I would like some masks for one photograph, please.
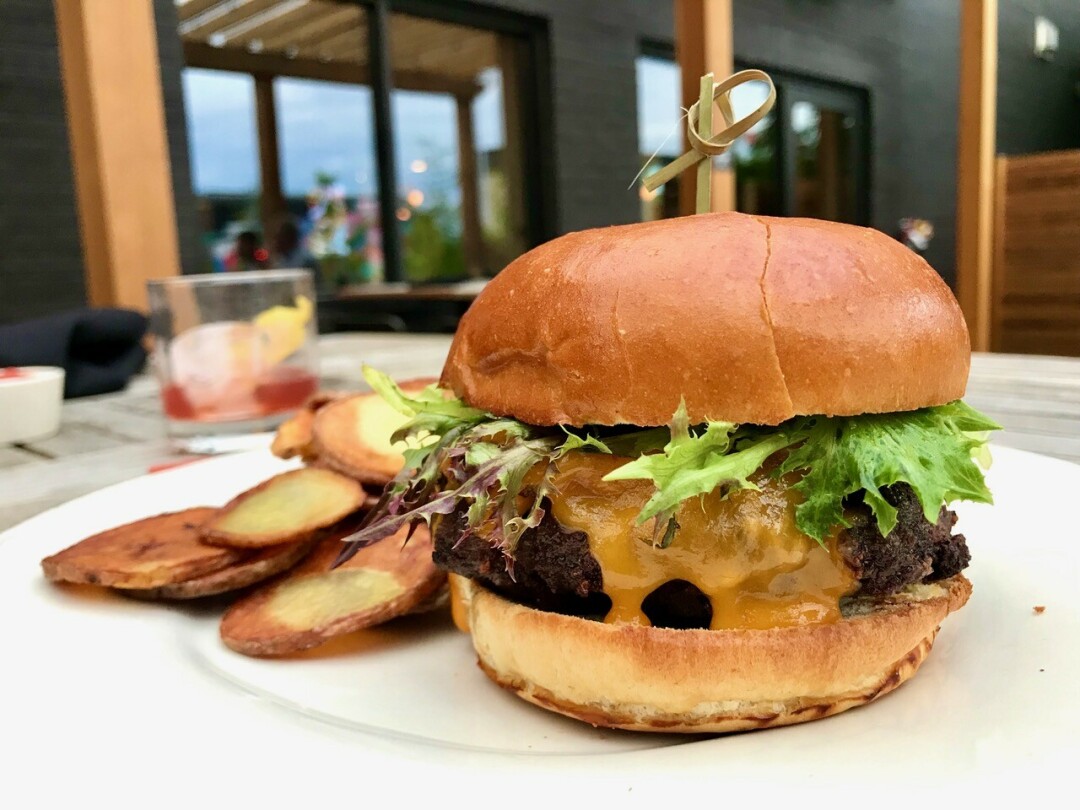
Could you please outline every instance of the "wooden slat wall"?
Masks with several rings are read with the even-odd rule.
[[[996,218],[993,317],[993,347],[995,351],[1057,355],[1080,356],[1080,149],[1032,155],[999,158]]]

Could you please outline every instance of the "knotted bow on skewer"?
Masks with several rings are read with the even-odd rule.
[[[714,76],[710,72],[701,78],[699,100],[690,107],[687,114],[687,135],[691,149],[668,165],[645,179],[644,186],[651,192],[692,166],[697,165],[696,208],[697,214],[711,211],[711,158],[726,152],[737,138],[747,132],[767,115],[774,105],[776,98],[775,88],[769,75],[760,70],[751,69],[738,72],[718,84],[714,84]],[[755,110],[737,121],[731,105],[730,94],[735,87],[752,81],[762,81],[768,86],[768,96]],[[713,133],[713,101],[718,106],[725,127],[718,133]]]

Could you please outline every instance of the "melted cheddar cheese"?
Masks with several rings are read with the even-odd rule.
[[[794,508],[801,499],[790,480],[774,481],[762,472],[753,478],[760,490],[739,490],[722,499],[717,492],[683,502],[676,514],[679,528],[668,548],[652,546],[653,520],[638,527],[636,517],[653,492],[651,481],[602,482],[603,476],[627,460],[602,454],[572,453],[562,459],[553,478],[554,492],[550,497],[553,516],[567,530],[584,532],[603,573],[603,591],[613,602],[605,622],[650,625],[641,602],[660,585],[673,580],[685,580],[700,589],[712,604],[712,629],[762,629],[840,620],[839,599],[855,590],[858,583],[839,555],[835,533],[822,546],[796,529]]]

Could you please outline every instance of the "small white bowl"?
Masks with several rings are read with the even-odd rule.
[[[64,370],[56,367],[20,367],[25,376],[9,377],[0,376],[0,445],[10,444],[42,439],[55,434],[59,431],[64,382]]]

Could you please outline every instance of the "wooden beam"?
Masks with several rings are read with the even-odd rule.
[[[54,0],[64,89],[89,303],[95,306],[115,305],[146,309],[145,280],[176,274],[180,269],[175,210],[152,4],[141,0],[115,0],[106,4],[92,0]]]
[[[180,22],[184,22],[220,3],[223,0],[187,0],[189,1],[181,5],[177,6],[177,15]]]
[[[461,189],[463,253],[467,272],[471,277],[480,277],[483,273],[483,241],[480,220],[475,136],[473,128],[471,98],[458,96],[456,100],[456,107],[460,185]]]
[[[240,2],[215,4],[217,8],[206,9],[202,14],[185,16],[179,27],[180,34],[185,37],[208,37],[213,34],[270,9],[278,0],[240,0]]]
[[[732,16],[732,0],[675,0],[676,57],[680,67],[683,107],[687,109],[698,100],[701,76],[712,71],[719,82],[734,72]],[[713,168],[712,175],[712,211],[735,210],[735,184],[733,168]],[[694,214],[696,193],[688,172],[679,181],[680,213],[685,215]],[[689,144],[684,137],[684,148],[689,150]]]
[[[251,53],[246,50],[226,47],[218,48],[195,42],[183,42],[185,65],[192,67],[239,72],[260,75],[305,78],[351,84],[372,85],[371,71],[368,65],[345,62],[324,62],[317,59],[299,58],[291,59],[281,54],[265,53]],[[400,89],[446,93],[469,96],[477,94],[481,88],[475,79],[449,77],[443,74],[413,71],[393,70],[393,88]]]
[[[974,350],[986,351],[991,347],[991,305],[996,133],[997,52],[998,0],[963,0],[961,11],[960,54],[956,279],[957,295],[968,325]]]
[[[258,75],[254,81],[261,189],[260,194],[260,214],[264,241],[268,243],[272,240],[280,219],[286,208],[282,192],[276,110],[272,76]]]

